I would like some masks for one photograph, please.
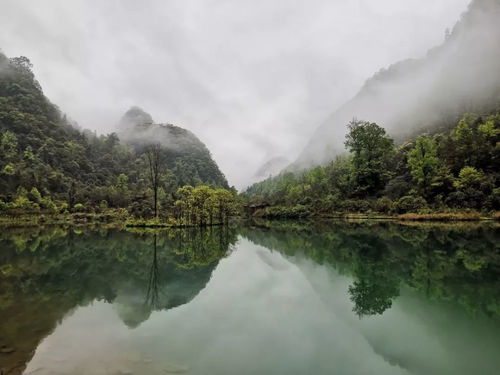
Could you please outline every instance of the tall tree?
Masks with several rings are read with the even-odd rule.
[[[346,136],[345,144],[347,148],[353,155],[353,162],[355,178],[361,194],[373,195],[380,191],[385,185],[389,178],[388,163],[393,153],[394,145],[392,138],[388,137],[384,129],[376,124],[364,121],[353,120],[348,125],[349,132]]]
[[[151,187],[153,191],[153,197],[154,217],[157,218],[158,216],[158,191],[160,186],[163,170],[164,169],[162,152],[160,144],[152,144],[147,146],[146,151],[146,156],[148,163],[148,177]]]

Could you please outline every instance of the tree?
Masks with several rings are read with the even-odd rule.
[[[484,174],[480,171],[473,167],[467,166],[460,170],[459,177],[454,183],[454,185],[458,190],[462,190],[464,191],[470,189],[476,189],[476,190],[480,189],[481,184],[484,178]]]
[[[355,179],[358,186],[358,191],[362,194],[373,195],[383,189],[390,176],[388,169],[388,164],[393,152],[394,144],[392,139],[387,136],[385,130],[375,123],[353,120],[348,125],[349,132],[346,136],[345,146],[353,155],[353,162]]]
[[[158,216],[158,192],[163,171],[163,160],[161,146],[160,144],[153,144],[146,147],[146,156],[148,164],[148,177],[153,194],[154,217],[157,218]]]
[[[439,159],[437,155],[437,148],[433,139],[426,137],[419,137],[416,141],[415,147],[408,152],[408,164],[410,167],[412,176],[419,192],[423,197],[427,198],[430,196],[432,187],[438,174],[439,166]]]

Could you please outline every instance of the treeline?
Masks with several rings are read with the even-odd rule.
[[[121,142],[117,134],[99,135],[86,130],[80,130],[77,125],[68,120],[45,96],[32,71],[32,65],[26,57],[8,58],[0,52],[0,212],[13,215],[24,213],[102,212],[110,209],[125,208],[131,215],[141,217],[156,217],[159,207],[163,213],[172,211],[178,189],[186,185],[207,185],[214,189],[230,187],[203,144],[183,129],[171,126],[185,143],[173,148],[159,146],[158,157],[162,163],[158,179],[153,187],[150,178],[147,147]]]
[[[235,215],[239,212],[237,202],[233,193],[225,189],[212,189],[207,186],[200,186],[196,187],[186,186],[177,190],[177,199],[174,204],[173,209],[173,216],[179,224],[202,226],[218,224],[227,224],[231,216]]]
[[[338,156],[327,165],[316,167],[300,173],[286,172],[249,187],[243,195],[250,206],[261,207],[270,206],[259,210],[257,214],[270,217],[297,217],[338,213],[397,213],[441,211],[470,209],[474,210],[493,211],[500,209],[500,115],[481,116],[476,114],[466,114],[448,134],[423,135],[412,141],[396,146],[383,128],[374,123],[354,120],[349,123],[345,143],[348,153]]]

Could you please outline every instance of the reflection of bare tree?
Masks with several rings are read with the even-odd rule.
[[[159,302],[158,277],[159,271],[158,273],[157,250],[157,235],[155,232],[154,236],[153,249],[153,260],[150,269],[147,292],[146,297],[144,304],[154,309],[159,308]]]

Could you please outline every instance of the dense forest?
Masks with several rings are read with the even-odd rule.
[[[227,182],[205,146],[195,135],[184,129],[170,124],[154,124],[151,117],[136,107],[130,109],[122,119],[116,133],[101,135],[85,130],[81,130],[64,115],[45,96],[32,71],[32,65],[26,57],[8,58],[0,52],[0,211],[10,214],[27,213],[101,212],[111,208],[125,208],[133,216],[146,218],[171,215],[184,201],[178,199],[184,186],[204,186],[210,191],[217,189],[229,189]],[[224,195],[233,199],[235,194],[234,189],[215,194]],[[216,218],[221,218],[229,212],[229,208],[223,208]],[[151,157],[157,162],[151,165]]]
[[[326,215],[357,212],[397,213],[439,211],[448,211],[454,209],[467,209],[492,211],[500,209],[500,115],[481,116],[467,113],[449,133],[426,134],[397,146],[382,127],[374,123],[354,120],[349,123],[345,143],[348,153],[338,156],[330,163],[298,173],[286,172],[249,187],[243,195],[256,207],[263,207],[255,213],[269,217],[300,217],[312,215]]]

